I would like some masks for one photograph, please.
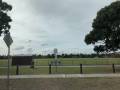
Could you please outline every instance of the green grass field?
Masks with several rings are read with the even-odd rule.
[[[59,58],[61,59],[57,59],[61,61],[61,64],[66,65],[73,65],[86,64],[120,64],[120,58]],[[35,65],[47,65],[52,61],[54,60],[52,59],[36,59],[35,61]]]
[[[83,69],[83,73],[112,73],[112,64],[115,64],[120,65],[120,58],[59,58],[60,62],[61,60],[61,65],[71,65],[71,66],[73,65],[74,66],[82,64],[85,65],[91,65],[108,64],[111,66],[109,67],[84,67]],[[29,67],[31,66],[21,66],[20,69],[20,73],[19,73],[20,75],[33,74],[49,74],[49,67],[36,67],[39,66],[48,66],[53,59],[36,59],[34,60],[35,64],[35,68],[33,69]],[[56,71],[56,67],[52,67],[52,73],[54,74],[58,73],[56,74],[79,74],[80,72],[80,68],[78,67],[57,67],[57,69]],[[10,70],[10,74],[13,75],[17,74],[16,73],[16,68],[15,66],[11,66]],[[7,73],[7,68],[0,68],[0,75],[6,75]],[[0,60],[0,67],[8,66],[7,65],[7,60]],[[118,73],[120,72],[120,68],[118,67],[116,67],[117,74]]]
[[[120,64],[120,58],[59,58],[58,60],[60,61],[62,65],[72,65],[87,64]],[[52,61],[55,59],[34,59],[35,65],[36,66],[42,66],[47,65]],[[7,66],[7,60],[0,60],[0,66]]]

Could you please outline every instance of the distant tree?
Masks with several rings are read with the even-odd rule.
[[[103,45],[98,45],[100,46],[96,46],[95,45],[94,50],[97,54],[98,55],[102,52],[106,51],[105,50]]]
[[[115,1],[117,2],[114,2],[108,6],[107,6],[103,8],[97,13],[97,17],[94,20],[92,24],[93,30],[89,32],[90,33],[85,36],[85,40],[86,44],[89,44],[87,45],[91,44],[95,45],[95,46],[94,50],[98,52],[100,52],[99,49],[102,52],[107,51],[105,52],[109,52],[113,51],[114,52],[120,49],[120,1]],[[103,50],[100,49],[102,48],[102,49],[104,48],[104,50]],[[101,44],[103,46],[101,47]]]
[[[9,32],[10,26],[9,22],[13,21],[12,20],[11,17],[7,14],[9,10],[10,12],[12,10],[12,6],[8,4],[7,3],[2,1],[3,0],[0,0],[0,37],[3,32],[5,34]]]

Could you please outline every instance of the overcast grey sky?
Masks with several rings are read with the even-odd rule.
[[[12,54],[21,53],[26,53],[30,52],[37,53],[51,53],[54,48],[58,48],[59,52],[61,53],[63,52],[74,53],[78,52],[83,53],[93,53],[93,46],[87,46],[84,42],[84,38],[87,33],[92,29],[91,25],[93,20],[96,16],[97,11],[104,7],[105,6],[110,4],[113,0],[4,0],[2,1],[7,1],[9,3],[13,6],[13,9],[11,13],[10,11],[11,18],[12,16],[13,21],[11,24],[12,28],[10,30],[14,41],[11,52]],[[3,41],[1,36],[0,39],[0,48],[1,54],[5,54],[7,50],[6,49],[5,43]],[[30,46],[32,48],[32,52],[30,48]]]

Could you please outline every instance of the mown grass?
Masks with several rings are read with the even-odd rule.
[[[120,64],[120,58],[59,58],[58,60],[60,61],[62,65],[72,65],[87,64]],[[51,63],[51,61],[55,60],[53,59],[34,59],[35,65],[36,66],[42,66],[47,65]],[[7,66],[7,60],[0,60],[0,67],[3,66]]]
[[[49,74],[49,67],[42,67],[31,69],[33,68],[27,67],[20,67],[19,70],[19,75],[34,75],[45,74]],[[80,68],[78,67],[59,67],[55,68],[57,67],[52,67],[51,72],[53,74],[80,74]],[[83,67],[83,74],[90,74],[101,73],[99,74],[104,73],[113,73],[113,71],[112,67]],[[7,68],[0,68],[0,75],[7,75]],[[16,73],[16,67],[11,67],[10,71],[10,75],[15,75]],[[116,70],[117,74],[118,73],[120,72],[120,68],[117,67]]]
[[[120,64],[120,58],[59,58],[58,60],[60,61],[62,65],[73,65],[86,64]],[[35,59],[35,65],[47,65],[52,61],[55,59]]]
[[[61,65],[73,65],[73,66],[82,64],[84,65],[88,64],[89,65],[107,64],[111,65],[109,66],[111,67],[84,67],[83,69],[83,73],[87,74],[90,73],[111,73],[113,72],[112,68],[112,64],[118,64],[119,66],[120,62],[120,58],[66,58],[62,59],[64,58],[59,58],[60,62],[61,60]],[[33,69],[29,67],[31,66],[20,66],[19,70],[19,74],[22,75],[26,75],[31,74],[29,75],[36,74],[49,74],[49,67],[36,67],[37,66],[48,66],[48,64],[52,61],[54,60],[52,59],[35,59],[34,62],[35,60],[35,68]],[[52,73],[54,74],[58,73],[56,74],[79,74],[80,72],[80,67],[57,67],[57,70],[56,67],[52,67]],[[10,70],[10,74],[13,75],[17,74],[16,73],[16,66],[11,66]],[[6,75],[7,73],[7,68],[0,68],[0,75]],[[7,60],[0,60],[0,67],[7,66]],[[114,67],[116,68],[116,72],[118,73],[120,72],[120,68],[118,67]]]

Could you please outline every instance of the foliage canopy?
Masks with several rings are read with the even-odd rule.
[[[9,24],[12,20],[10,16],[8,15],[8,11],[11,11],[12,10],[12,6],[8,4],[7,3],[2,1],[3,0],[0,0],[0,37],[3,32],[4,34],[8,33],[10,28],[10,24]]]
[[[98,11],[97,15],[92,24],[93,30],[88,33],[85,37],[85,42],[87,45],[91,44],[95,45],[94,49],[97,53],[98,51],[101,52],[105,52],[103,51],[109,52],[114,51],[114,52],[120,49],[120,1],[117,1],[112,3],[108,6],[106,6],[99,11]]]

